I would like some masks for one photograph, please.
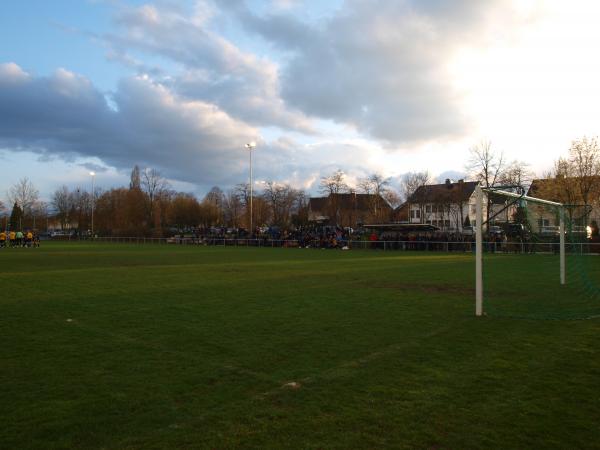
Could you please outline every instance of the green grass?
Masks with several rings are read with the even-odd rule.
[[[0,254],[2,295],[0,301],[0,448],[361,448],[600,448],[600,320],[536,320],[501,317],[474,318],[473,255],[321,250],[66,244],[47,244],[39,249],[1,249]],[[556,256],[500,255],[486,259],[486,288],[496,308],[508,314],[548,316],[547,299],[561,299],[561,309],[582,295],[574,286],[557,287]],[[596,277],[599,258],[591,260],[591,278]],[[298,390],[283,386],[291,381],[301,384]],[[521,309],[515,299],[523,299],[527,306]]]

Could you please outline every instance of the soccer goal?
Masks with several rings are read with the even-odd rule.
[[[482,316],[484,312],[484,293],[483,256],[485,250],[493,252],[500,251],[504,253],[520,253],[547,252],[557,254],[559,262],[556,271],[556,280],[562,285],[566,284],[565,231],[565,205],[559,203],[524,195],[524,190],[513,192],[499,188],[492,188],[488,189],[477,186],[475,191],[476,203],[475,239],[476,277],[476,299],[475,310],[476,316]],[[493,224],[492,219],[500,216],[506,218],[502,227]],[[543,241],[533,241],[530,236],[534,235],[543,237]],[[487,238],[484,242],[484,231]],[[552,218],[552,226],[549,219]]]

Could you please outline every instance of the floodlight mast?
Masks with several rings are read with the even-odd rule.
[[[250,227],[249,231],[252,238],[253,236],[253,183],[252,158],[252,149],[256,147],[256,142],[252,141],[252,142],[245,144],[245,146],[249,151],[249,172],[250,194]]]
[[[92,171],[89,173],[92,178],[92,187],[91,208],[91,229],[92,241],[94,238],[94,219],[95,197],[95,178],[96,172]]]
[[[495,193],[507,197],[528,201],[535,203],[558,207],[559,209],[559,227],[560,241],[559,245],[560,257],[560,285],[566,284],[565,240],[565,208],[564,204],[527,196],[492,188],[483,188],[478,184],[475,189],[476,201],[476,222],[475,226],[476,248],[475,254],[476,258],[476,316],[483,316],[483,193]]]

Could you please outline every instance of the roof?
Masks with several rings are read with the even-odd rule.
[[[383,224],[373,224],[363,225],[363,227],[369,229],[373,229],[381,231],[391,231],[412,232],[421,231],[425,232],[432,231],[437,231],[441,228],[428,224],[421,224],[399,223],[385,223]]]
[[[551,188],[556,188],[557,180],[552,178],[548,178],[546,179],[537,179],[533,180],[528,191],[527,195],[533,197],[539,197],[540,199],[543,194],[545,200],[558,201],[558,198],[547,198],[550,197],[557,197],[557,195],[547,195],[553,192],[558,192]]]
[[[310,210],[315,211],[323,211],[326,207],[328,198],[326,197],[311,197],[309,200],[308,205]]]
[[[463,182],[459,181],[454,183],[447,183],[432,185],[427,185],[421,186],[409,197],[408,202],[413,203],[451,203],[466,202],[471,197],[478,183],[479,182],[473,181]]]
[[[533,180],[528,192],[528,196],[540,198],[546,200],[562,203],[573,203],[582,201],[578,183],[580,179],[572,177],[566,178],[550,178]],[[589,177],[584,184],[593,184],[600,185],[600,177]]]
[[[388,202],[380,195],[370,194],[348,193],[342,194],[331,194],[327,197],[311,197],[309,200],[309,208],[313,211],[323,211],[330,205],[330,201],[336,200],[337,206],[340,210],[349,210],[354,209],[362,211],[367,211],[372,209],[373,203],[378,197],[379,203],[379,207],[391,210],[392,209]]]

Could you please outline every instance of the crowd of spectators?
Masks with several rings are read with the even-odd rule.
[[[435,250],[448,249],[448,243],[457,244],[450,247],[463,250],[464,244],[472,241],[471,237],[455,234],[438,232],[434,233],[399,233],[383,232],[371,229],[356,229],[331,226],[298,227],[292,230],[281,229],[277,227],[258,228],[252,236],[245,229],[231,229],[221,228],[199,229],[175,235],[173,239],[174,243],[201,243],[211,245],[223,244],[229,241],[244,241],[250,245],[289,246],[307,248],[346,249],[358,245],[364,248],[381,248],[415,250],[426,249]]]
[[[385,231],[364,228],[356,229],[328,226],[298,227],[292,230],[281,229],[277,227],[257,228],[253,236],[244,229],[219,228],[199,229],[176,235],[173,242],[182,244],[187,243],[210,245],[228,245],[273,246],[311,248],[334,249],[366,248],[388,250],[433,251],[454,251],[467,252],[474,251],[475,235],[440,231],[415,232]],[[522,235],[508,236],[503,233],[491,233],[484,236],[485,248],[487,252],[502,252],[529,253],[539,251],[558,250],[558,237],[541,240],[533,239],[531,235]]]

